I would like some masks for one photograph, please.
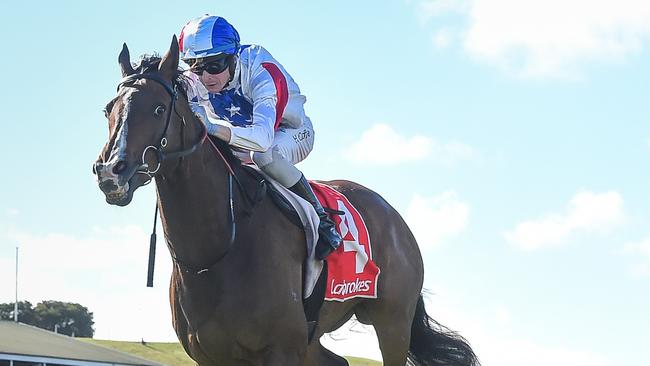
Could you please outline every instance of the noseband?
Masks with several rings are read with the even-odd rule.
[[[164,129],[157,145],[149,145],[143,150],[142,157],[142,163],[135,172],[147,175],[150,179],[144,184],[148,184],[159,170],[163,160],[182,157],[193,153],[203,142],[207,136],[207,129],[203,123],[199,123],[202,131],[199,140],[187,149],[183,149],[173,152],[164,152],[163,150],[167,145],[168,141],[166,136],[171,120],[172,114],[176,114],[185,124],[185,118],[179,115],[175,108],[175,105],[178,98],[178,83],[171,85],[159,75],[154,73],[144,73],[140,74],[133,74],[123,78],[118,85],[117,90],[119,91],[125,85],[141,79],[153,80],[163,86],[171,98],[171,106],[167,115]],[[146,153],[151,149],[157,153],[158,163],[154,170],[150,170],[148,165],[145,161]]]

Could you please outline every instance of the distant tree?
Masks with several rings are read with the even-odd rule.
[[[18,301],[18,320],[23,323],[33,325],[35,325],[37,320],[32,305],[29,301]],[[0,306],[0,320],[14,320],[14,315],[15,303],[2,303]]]
[[[87,308],[79,304],[51,300],[39,302],[34,308],[29,301],[18,302],[18,321],[24,323],[52,331],[56,331],[61,334],[78,337],[88,337],[92,338],[94,334],[94,328],[93,313],[89,312]],[[13,320],[14,303],[4,303],[0,305],[0,320]]]
[[[58,333],[64,334],[77,337],[88,337],[92,338],[94,334],[93,325],[94,325],[93,314],[85,307],[76,303],[70,303],[58,301],[44,301],[37,304],[34,311],[38,320],[37,326],[41,328],[53,331],[56,329]]]

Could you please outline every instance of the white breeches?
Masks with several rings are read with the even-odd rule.
[[[266,152],[251,152],[248,160],[253,162],[265,173],[283,185],[288,188],[296,184],[303,174],[293,166],[306,158],[313,149],[314,141],[314,133],[311,121],[308,117],[305,117],[303,125],[296,129],[282,127],[275,132],[272,146]]]

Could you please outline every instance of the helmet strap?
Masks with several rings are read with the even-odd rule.
[[[226,85],[230,84],[234,77],[236,66],[236,61],[237,55],[229,55],[228,58],[228,66],[230,77],[227,84]]]

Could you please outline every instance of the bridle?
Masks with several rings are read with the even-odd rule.
[[[194,152],[204,141],[207,137],[207,129],[203,123],[199,123],[201,128],[201,135],[198,141],[188,148],[173,152],[164,152],[163,150],[167,145],[168,141],[166,136],[171,120],[172,114],[176,114],[185,124],[185,118],[179,115],[175,108],[176,102],[178,99],[178,84],[174,82],[172,86],[158,74],[152,73],[143,73],[139,74],[134,74],[124,77],[119,83],[117,88],[118,92],[124,85],[143,79],[152,80],[160,84],[167,92],[171,98],[169,111],[165,122],[165,126],[157,146],[152,145],[146,146],[142,153],[142,164],[137,168],[136,173],[147,175],[149,178],[144,185],[149,184],[157,172],[158,172],[163,161],[167,159],[171,159],[186,156]],[[154,150],[157,155],[157,165],[154,170],[150,170],[148,165],[145,160],[148,150]]]
[[[170,251],[173,261],[185,272],[200,275],[208,272],[222,260],[233,246],[236,236],[236,223],[234,215],[233,184],[233,176],[241,189],[241,184],[235,175],[232,168],[223,154],[213,141],[207,138],[207,128],[203,123],[199,122],[202,131],[199,140],[187,149],[171,152],[162,151],[167,145],[167,133],[173,113],[177,115],[185,126],[185,119],[176,111],[175,106],[178,96],[178,83],[171,85],[159,75],[155,73],[143,73],[126,76],[120,81],[117,88],[118,92],[122,86],[143,79],[152,80],[163,86],[171,98],[171,106],[167,115],[164,129],[157,145],[149,145],[142,152],[142,164],[137,168],[136,173],[148,175],[149,179],[145,184],[149,184],[159,171],[163,160],[183,157],[193,153],[207,139],[220,156],[226,166],[228,173],[229,208],[231,228],[231,233],[229,244],[224,252],[209,266],[202,268],[195,267],[177,258],[170,246]],[[150,238],[150,244],[147,287],[153,287],[153,275],[156,239],[156,225],[158,210],[158,204],[156,204],[153,231]],[[150,170],[145,160],[146,154],[150,149],[156,152],[158,159],[158,164],[154,170]]]

